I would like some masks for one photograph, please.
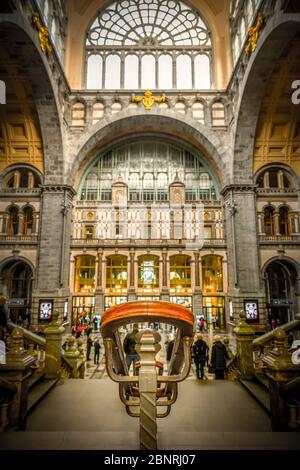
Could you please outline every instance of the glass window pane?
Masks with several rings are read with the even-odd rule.
[[[161,55],[159,58],[159,88],[162,89],[171,89],[173,85],[172,80],[173,75],[172,74],[172,59],[170,55]]]
[[[142,88],[145,89],[155,89],[155,60],[154,56],[150,55],[144,55],[142,59]]]
[[[101,89],[102,87],[102,57],[98,55],[92,54],[94,55],[89,56],[88,60],[87,69],[87,89]]]
[[[210,89],[211,85],[210,80],[210,61],[208,56],[204,54],[201,54],[196,56],[194,64],[195,76],[195,88],[202,89]]]
[[[124,85],[125,89],[134,89],[138,88],[138,57],[134,55],[127,55],[125,59],[125,81]]]
[[[120,57],[115,54],[111,54],[113,55],[109,55],[106,59],[105,80],[105,88],[108,89],[119,89],[120,87]]]
[[[192,87],[192,77],[191,62],[191,58],[187,55],[179,55],[177,58],[177,65],[176,69],[177,75],[177,89],[191,89]]]

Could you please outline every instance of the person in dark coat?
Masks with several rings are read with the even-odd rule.
[[[197,339],[193,346],[193,350],[194,360],[196,367],[197,380],[198,379],[204,379],[204,368],[206,361],[207,363],[208,351],[209,347],[208,349],[207,343],[203,340],[203,337],[201,333],[197,334]]]
[[[90,335],[88,335],[87,340],[87,345],[86,360],[88,361],[90,360],[90,356],[91,350],[93,343],[92,339]]]
[[[224,372],[226,368],[226,360],[229,359],[229,356],[225,346],[221,341],[221,337],[219,336],[215,336],[215,342],[212,348],[211,364],[215,372],[215,378],[218,379],[224,379]]]
[[[139,330],[138,329],[138,324],[134,324],[133,327],[133,331],[127,334],[124,340],[123,344],[123,348],[126,355],[126,361],[128,369],[129,371],[132,362],[133,364],[133,373],[134,375],[138,375],[138,371],[136,367],[136,362],[140,360],[140,358],[135,348],[136,344],[136,340],[135,338]]]
[[[101,348],[100,341],[98,337],[94,342],[94,364],[97,365],[95,364],[99,365],[100,350]]]
[[[167,361],[170,361],[171,360],[174,344],[174,339],[172,339],[167,342],[166,355]]]

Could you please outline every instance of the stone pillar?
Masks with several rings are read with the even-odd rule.
[[[252,343],[254,338],[254,330],[247,324],[246,319],[246,314],[242,310],[239,315],[240,319],[238,325],[234,330],[236,335],[237,351],[238,366],[242,379],[251,379],[254,375],[253,352],[253,347]]]
[[[10,382],[14,383],[17,390],[13,398],[10,413],[10,420],[12,427],[20,430],[25,429],[28,395],[29,379],[31,375],[30,369],[34,362],[34,357],[29,354],[24,348],[24,342],[22,333],[20,328],[14,328],[11,337],[11,346],[6,355],[6,364],[0,364],[0,377],[4,378]]]
[[[54,186],[42,186],[41,206],[42,211],[40,216],[41,220],[39,249],[37,259],[37,271],[36,282],[34,286],[32,298],[33,303],[32,320],[33,325],[38,323],[38,308],[40,299],[49,299],[53,300],[55,309],[59,311],[60,319],[63,319],[64,301],[70,295],[69,286],[69,276],[70,264],[69,260],[70,250],[71,222],[71,217],[72,199],[75,193],[71,187],[63,185],[58,185]]]
[[[32,233],[33,235],[37,235],[38,234],[39,224],[39,213],[35,211],[33,213],[33,222]]]
[[[278,188],[284,188],[284,174],[282,170],[279,170],[277,174],[277,178]]]
[[[168,264],[167,255],[167,250],[164,248],[162,252],[162,293],[166,294],[167,292],[168,294],[168,269],[167,262]]]
[[[224,188],[223,190],[226,226],[227,249],[228,269],[228,294],[233,301],[235,310],[241,310],[244,306],[244,299],[250,298],[257,299],[263,302],[265,298],[264,287],[261,281],[259,257],[259,247],[257,230],[255,185],[238,185],[233,184]],[[265,316],[263,313],[260,317],[260,328],[264,328],[265,324]]]
[[[264,227],[264,212],[258,212],[258,229],[259,235],[264,236],[265,236]]]
[[[128,301],[132,301],[136,300],[136,275],[138,270],[136,265],[135,256],[135,251],[132,247],[129,252],[128,267]]]
[[[274,332],[274,346],[267,356],[263,357],[263,362],[266,368],[269,384],[272,430],[275,431],[285,431],[289,430],[288,424],[289,422],[289,410],[286,397],[284,396],[285,390],[285,385],[293,379],[299,378],[300,372],[300,365],[295,365],[292,363],[291,356],[286,346],[287,339],[285,331],[278,327]],[[295,388],[294,394],[297,393]]]
[[[20,186],[20,176],[21,176],[19,171],[15,171],[14,173],[14,177],[13,186],[15,188],[19,188]]]
[[[60,377],[61,361],[62,335],[65,330],[58,322],[59,315],[58,311],[54,310],[52,315],[53,319],[51,323],[47,327],[44,331],[46,336],[46,347],[45,370],[45,379],[55,379]]]
[[[32,172],[28,172],[28,188],[32,189],[33,187],[34,189],[34,174]]]
[[[269,177],[269,173],[270,172],[266,171],[263,176],[263,186],[265,189],[269,189],[270,188]]]
[[[23,233],[24,218],[24,214],[23,211],[19,211],[18,216],[18,230],[17,235],[21,236]]]
[[[274,235],[276,236],[280,236],[281,234],[280,235],[279,219],[280,215],[278,211],[275,211],[273,215],[274,229]]]
[[[8,228],[8,223],[9,215],[6,211],[3,215],[2,234],[7,234]]]
[[[201,278],[202,276],[200,275],[201,263],[200,256],[199,252],[195,252],[194,257],[194,285],[193,306],[193,311],[196,319],[196,316],[201,314],[202,312],[202,299],[201,282]]]

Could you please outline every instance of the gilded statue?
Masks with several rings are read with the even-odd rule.
[[[149,90],[145,91],[145,92],[143,97],[135,97],[137,96],[133,95],[131,101],[134,102],[142,102],[146,110],[151,110],[153,105],[156,101],[158,103],[162,103],[166,102],[166,98],[165,95],[163,95],[159,97],[155,97],[153,96],[151,91]]]

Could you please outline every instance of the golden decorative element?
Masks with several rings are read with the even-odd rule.
[[[248,39],[247,43],[245,47],[245,51],[247,54],[251,52],[252,53],[254,52],[257,46],[258,39],[259,35],[259,32],[263,25],[264,21],[263,15],[259,15],[257,22],[255,26],[249,28],[248,35]]]
[[[42,51],[47,54],[51,54],[52,52],[52,47],[50,43],[49,37],[49,33],[48,29],[44,26],[43,25],[41,20],[39,16],[35,15],[33,15],[33,23],[38,31],[39,32],[39,36],[40,44]]]
[[[151,110],[153,105],[156,101],[158,103],[162,103],[166,102],[166,98],[165,95],[163,95],[157,98],[153,96],[151,91],[149,90],[147,90],[144,94],[144,96],[142,97],[137,97],[134,95],[132,96],[131,101],[132,102],[142,102],[146,110]]]

